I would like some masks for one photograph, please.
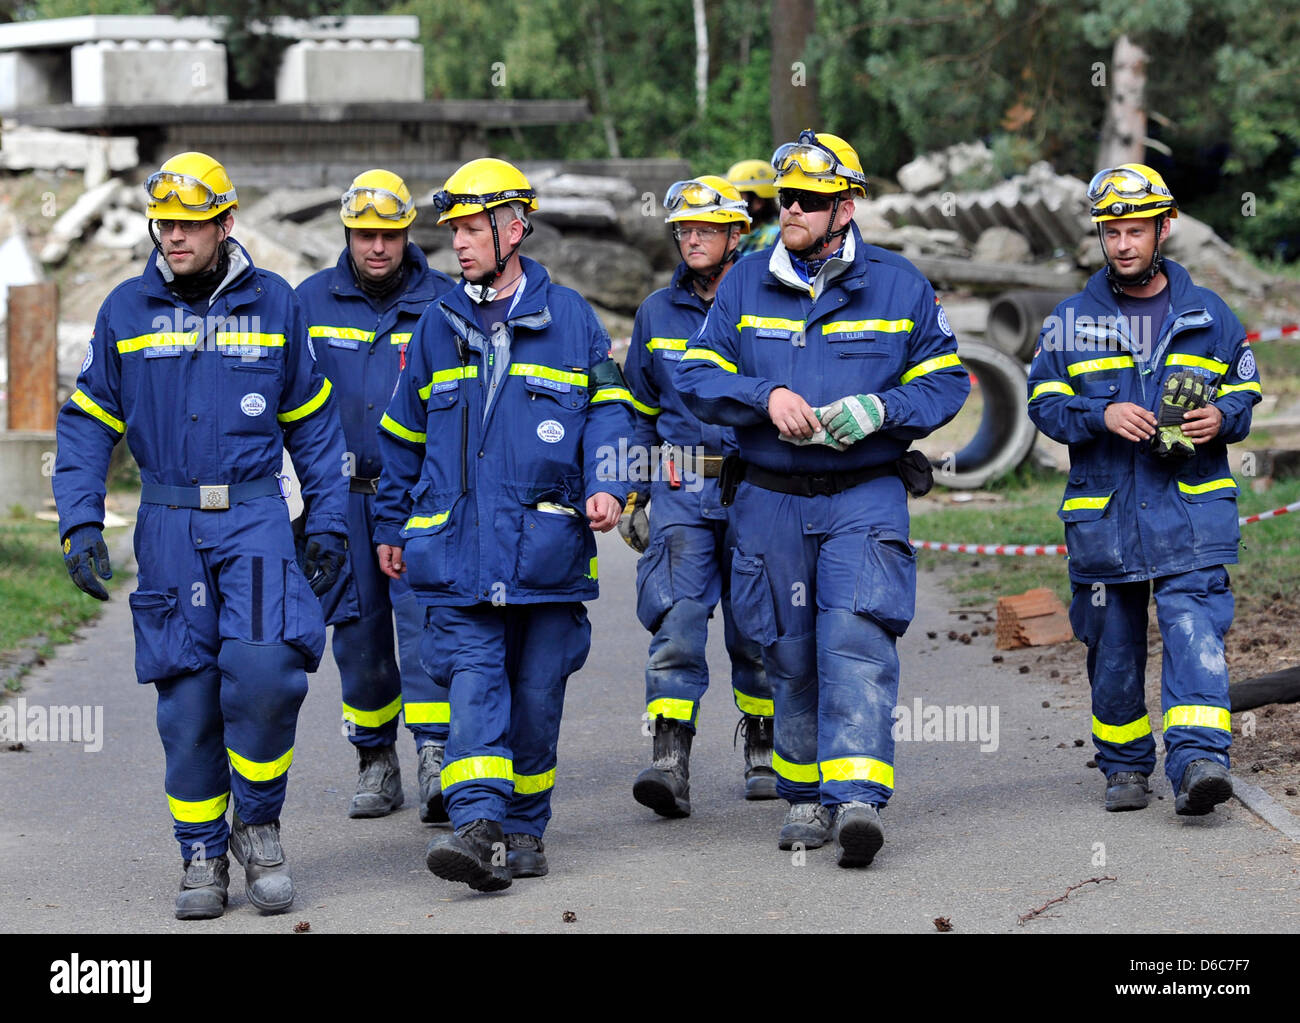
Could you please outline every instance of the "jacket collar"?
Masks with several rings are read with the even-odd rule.
[[[231,237],[224,242],[230,264],[226,278],[214,291],[210,298],[213,302],[219,295],[235,293],[251,282],[255,268],[251,258],[243,246]],[[175,277],[162,254],[155,249],[151,251],[141,278],[142,288],[146,294],[161,298],[173,304],[179,301],[168,286]]]
[[[1170,291],[1171,311],[1175,317],[1191,313],[1206,312],[1205,304],[1197,293],[1199,289],[1193,284],[1187,271],[1179,264],[1162,255],[1162,269],[1167,279]],[[1106,275],[1107,270],[1103,267],[1088,280],[1085,289],[1085,294],[1091,303],[1110,314],[1118,313],[1118,303]]]
[[[680,262],[674,270],[669,289],[669,295],[673,304],[686,306],[696,309],[707,310],[708,305],[695,291],[693,285],[694,274],[685,262]]]
[[[519,262],[524,273],[523,292],[513,304],[508,319],[508,323],[534,329],[539,329],[551,323],[551,315],[547,306],[547,295],[551,282],[549,275],[542,265],[522,255]],[[477,328],[477,306],[467,295],[463,280],[438,300],[444,308]]]
[[[850,221],[850,229],[840,250],[826,261],[811,284],[805,283],[794,269],[789,252],[779,237],[769,256],[767,281],[804,293],[811,292],[815,299],[820,297],[831,285],[837,282],[851,290],[861,286],[861,279],[866,273],[865,247],[856,224]]]

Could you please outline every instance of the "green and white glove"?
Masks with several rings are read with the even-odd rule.
[[[847,450],[847,445],[836,441],[824,427],[815,431],[811,437],[805,438],[790,437],[783,434],[777,434],[782,441],[798,446],[819,445],[827,446],[838,451]]]
[[[883,402],[874,394],[847,396],[813,410],[815,415],[833,438],[845,447],[861,440],[881,427],[885,414]]]
[[[1196,370],[1181,370],[1170,374],[1165,380],[1157,416],[1157,432],[1151,442],[1152,454],[1160,458],[1178,460],[1189,458],[1195,454],[1195,448],[1182,429],[1183,416],[1187,412],[1205,405],[1210,395],[1207,379]]]

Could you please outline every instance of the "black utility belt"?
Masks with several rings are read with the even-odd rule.
[[[709,454],[697,455],[695,449],[673,446],[667,449],[667,458],[674,462],[681,473],[707,478],[716,478],[721,476],[725,456],[718,454]]]
[[[286,496],[281,488],[280,478],[275,476],[234,484],[208,484],[193,486],[175,486],[152,483],[143,483],[141,489],[141,502],[145,503],[212,511],[226,511],[233,505],[264,496]]]
[[[722,473],[720,503],[725,507],[733,502],[736,489],[742,480],[766,490],[804,497],[835,495],[874,479],[898,475],[911,495],[922,496],[933,486],[933,471],[928,459],[918,451],[909,450],[894,461],[861,469],[808,474],[778,473],[744,461],[737,455],[727,456]]]
[[[379,477],[368,478],[352,476],[349,481],[349,492],[376,495],[379,481]]]

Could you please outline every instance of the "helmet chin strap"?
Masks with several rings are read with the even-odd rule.
[[[1131,287],[1143,287],[1152,281],[1162,270],[1162,259],[1159,248],[1161,231],[1165,214],[1160,214],[1155,218],[1155,242],[1151,263],[1145,271],[1139,274],[1125,276],[1118,273],[1115,269],[1106,250],[1104,242],[1104,222],[1097,225],[1098,236],[1106,263],[1107,279],[1113,293],[1124,294],[1124,289]]]
[[[806,262],[811,261],[837,237],[841,237],[847,234],[849,230],[848,224],[837,230],[833,226],[835,222],[841,202],[841,197],[837,194],[834,199],[831,209],[831,213],[824,236],[815,243],[800,250],[788,250],[793,255]]]
[[[519,242],[507,253],[503,256],[500,248],[499,235],[494,207],[486,210],[492,232],[495,262],[495,268],[476,281],[464,276],[467,295],[478,304],[485,304],[495,299],[498,292],[491,286],[503,273],[509,261],[522,243],[533,231],[532,223],[528,222]]]

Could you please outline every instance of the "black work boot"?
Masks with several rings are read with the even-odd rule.
[[[280,824],[278,820],[261,824],[245,824],[234,810],[229,844],[230,852],[244,868],[246,877],[246,896],[256,908],[265,913],[277,913],[288,909],[292,905],[294,895],[292,879],[280,842]]]
[[[196,858],[184,863],[185,868],[175,906],[175,918],[183,920],[220,918],[228,901],[229,871],[228,857],[224,854],[217,857],[205,859]]]
[[[547,875],[549,868],[544,852],[544,844],[541,838],[526,833],[513,833],[506,835],[507,851],[507,864],[512,878],[522,878],[541,877]]]
[[[663,817],[676,818],[690,816],[689,787],[689,756],[693,734],[683,722],[658,716],[653,741],[653,765],[638,775],[633,788],[634,799]]]
[[[1147,808],[1150,789],[1147,775],[1139,772],[1121,771],[1108,776],[1105,797],[1105,810],[1110,811],[1126,811]]]
[[[399,763],[395,745],[390,743],[382,746],[356,746],[359,762],[359,772],[357,790],[351,801],[348,816],[352,818],[372,818],[384,816],[399,808],[404,802]]]
[[[419,815],[422,823],[444,823],[450,821],[443,802],[440,776],[445,754],[445,745],[433,742],[427,742],[418,750],[418,779],[420,808]]]
[[[1175,803],[1176,815],[1199,816],[1213,812],[1214,807],[1232,797],[1233,791],[1231,780],[1228,770],[1215,760],[1202,759],[1191,762],[1185,770]]]
[[[833,828],[833,838],[836,848],[836,862],[838,866],[847,868],[868,866],[883,844],[883,832],[876,807],[871,804],[851,801],[837,805],[835,813]]]
[[[828,808],[817,802],[791,803],[779,834],[778,847],[783,850],[792,850],[796,842],[806,849],[819,848],[829,840],[832,821],[832,813]]]
[[[767,800],[777,798],[776,783],[777,777],[772,765],[773,749],[773,718],[744,714],[737,728],[744,731],[745,789],[745,800]]]
[[[431,841],[426,851],[426,863],[430,871],[444,879],[466,883],[470,888],[479,891],[497,891],[510,887],[512,880],[507,858],[507,848],[501,825],[494,820],[478,819],[449,833],[440,834]]]

